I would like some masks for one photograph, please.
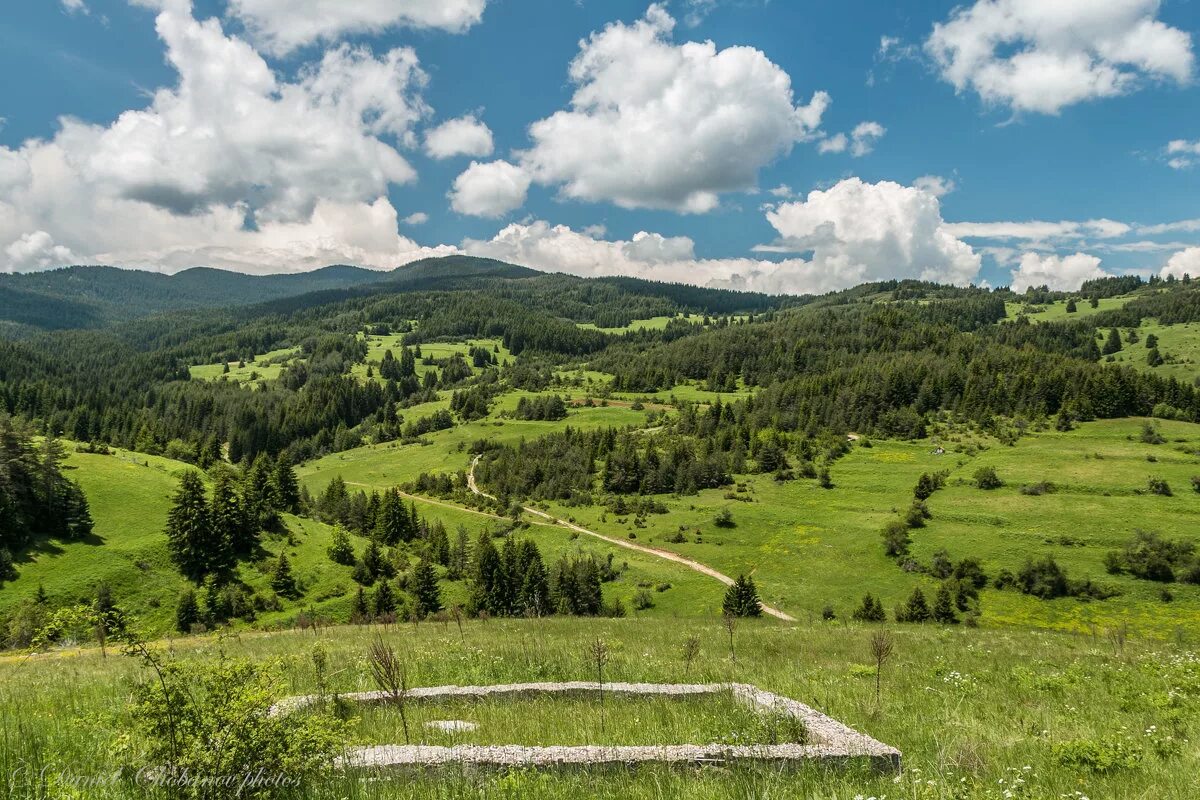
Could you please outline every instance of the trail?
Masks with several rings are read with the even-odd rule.
[[[728,586],[735,582],[732,578],[702,563],[695,561],[673,552],[654,548],[599,533],[553,516],[535,508],[522,505],[522,510],[545,521],[544,523],[561,527],[599,539],[615,546],[621,547],[676,563],[715,579]],[[495,498],[478,488],[475,478],[475,468],[481,456],[476,456],[472,461],[468,476],[468,486],[474,494],[495,500]],[[763,604],[762,608],[764,613],[785,621],[794,622],[795,618],[776,608]]]

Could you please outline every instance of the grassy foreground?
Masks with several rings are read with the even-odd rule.
[[[376,775],[333,775],[303,795],[316,798],[543,797],[670,798],[907,798],[1193,798],[1200,795],[1200,660],[1193,637],[1169,643],[1051,633],[910,627],[894,630],[895,654],[883,671],[879,705],[868,643],[874,629],[839,623],[787,626],[770,621],[744,622],[735,629],[736,662],[723,627],[711,620],[550,620],[467,622],[461,638],[454,624],[431,623],[388,630],[344,627],[312,632],[255,633],[179,640],[161,645],[183,659],[213,660],[225,656],[281,661],[287,692],[314,692],[313,649],[326,653],[332,687],[339,691],[373,689],[364,657],[371,641],[380,632],[406,662],[411,685],[471,684],[588,678],[586,648],[601,637],[612,650],[605,679],[640,681],[744,681],[801,700],[903,751],[906,771],[899,779],[854,769],[781,771],[765,767],[583,772],[438,772],[378,780]],[[67,776],[111,776],[124,765],[111,756],[109,744],[129,730],[126,706],[133,681],[148,679],[134,660],[92,651],[68,651],[0,660],[0,791],[4,796],[41,798],[161,796],[122,782],[76,790]],[[680,646],[693,633],[701,638],[700,654],[686,675]],[[554,724],[568,736],[573,721],[559,718]]]

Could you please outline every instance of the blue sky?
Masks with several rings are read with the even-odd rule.
[[[980,0],[974,4],[683,0],[655,5],[621,0],[297,0],[44,0],[7,11],[0,24],[0,271],[42,269],[69,263],[106,263],[170,271],[203,264],[255,272],[290,271],[343,261],[385,268],[425,255],[465,251],[578,274],[621,274],[772,291],[819,291],[886,276],[1068,288],[1104,272],[1200,274],[1200,208],[1196,207],[1200,125],[1194,53],[1200,6],[1188,0]]]

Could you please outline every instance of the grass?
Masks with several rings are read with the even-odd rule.
[[[294,348],[284,348],[258,355],[241,366],[239,360],[226,363],[196,365],[189,367],[190,376],[194,380],[206,380],[210,381],[227,380],[241,385],[245,385],[276,380],[282,372],[284,366],[293,362],[299,354],[299,350]]]
[[[1114,361],[1165,377],[1172,377],[1190,385],[1200,378],[1200,323],[1187,323],[1172,325],[1162,325],[1152,320],[1145,320],[1137,330],[1139,341],[1133,344],[1125,343],[1122,350],[1112,356]],[[1145,344],[1147,337],[1152,334],[1158,337],[1158,348],[1166,363],[1156,367],[1150,367],[1147,361],[1148,350]]]
[[[601,327],[591,323],[575,323],[581,329],[597,330],[608,334],[619,335],[639,330],[664,330],[673,319],[679,319],[694,324],[703,324],[703,315],[688,314],[690,315],[679,314],[674,316],[660,316],[639,320],[634,320],[625,326],[617,327]]]
[[[439,362],[460,354],[471,364],[469,353],[472,347],[481,347],[491,352],[499,364],[512,363],[515,359],[499,339],[482,338],[463,342],[437,342],[420,344],[421,357],[416,359],[415,369],[418,377],[423,377],[427,371],[439,372],[437,365],[423,363],[427,357]],[[367,380],[368,366],[372,368],[374,379],[382,383],[383,379],[378,374],[378,368],[389,349],[398,360],[403,347],[404,334],[375,335],[362,333],[368,347],[365,362],[351,366],[351,374],[363,381]],[[474,374],[482,372],[482,368],[472,367]]]
[[[179,658],[205,663],[224,656],[279,663],[284,673],[283,695],[316,691],[312,652],[325,653],[331,690],[342,692],[374,689],[363,658],[378,633],[404,658],[412,686],[588,679],[587,646],[598,637],[610,644],[607,680],[663,682],[743,681],[802,701],[904,752],[906,773],[896,780],[854,768],[781,770],[766,766],[586,771],[432,771],[383,780],[374,775],[330,777],[302,795],[311,798],[601,798],[642,799],[785,797],[846,800],[861,795],[903,800],[954,798],[1188,798],[1197,796],[1200,753],[1194,743],[1200,731],[1200,666],[1194,628],[1173,644],[1135,640],[1113,645],[1105,636],[913,626],[893,630],[895,657],[884,667],[879,704],[868,642],[875,629],[840,623],[784,625],[773,621],[743,622],[736,630],[737,661],[730,658],[725,630],[712,620],[550,620],[466,622],[462,639],[453,623],[382,629],[351,628],[195,637],[162,645]],[[80,797],[99,798],[166,797],[120,783],[74,795],[63,783],[62,772],[83,776],[112,774],[124,764],[110,745],[129,732],[127,703],[130,683],[148,679],[134,660],[71,649],[30,658],[0,657],[0,794],[34,798]],[[596,709],[579,708],[580,725],[560,716],[544,723],[574,741],[593,734]],[[688,672],[680,655],[681,642],[691,634],[700,637],[700,654]],[[510,713],[516,736],[537,728],[537,718],[496,709],[498,719]],[[360,739],[395,734],[386,720],[359,730]],[[710,734],[701,709],[677,722]],[[645,709],[610,707],[611,714],[648,714]],[[26,780],[46,767],[46,783]],[[625,725],[622,737],[640,735]]]
[[[1006,302],[1007,318],[1014,319],[1024,312],[1032,322],[1049,321],[1062,321],[1068,319],[1080,319],[1090,317],[1101,312],[1123,307],[1131,298],[1130,296],[1099,298],[1097,308],[1092,308],[1087,298],[1076,298],[1076,310],[1073,314],[1066,311],[1067,300],[1045,304],[1029,305],[1023,302]]]
[[[577,697],[542,696],[410,702],[406,710],[412,743],[448,746],[461,744],[484,745],[514,744],[532,746],[571,745],[758,744],[804,743],[803,725],[786,728],[778,720],[756,712],[726,691],[703,696],[679,697],[639,697],[606,693],[602,706],[597,696]],[[405,742],[402,721],[395,705],[373,704],[355,709],[354,741],[363,744],[396,744]],[[427,724],[436,721],[464,721],[479,726],[471,731],[446,731]]]

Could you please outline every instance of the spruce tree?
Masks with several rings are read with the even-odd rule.
[[[886,614],[881,602],[868,592],[863,598],[861,604],[852,614],[852,619],[863,622],[881,622],[886,620]]]
[[[209,509],[204,486],[199,473],[191,469],[183,473],[168,516],[166,531],[169,553],[182,575],[199,584],[208,570],[208,555],[207,546],[211,540],[212,530]]]
[[[1076,313],[1077,309],[1076,302],[1074,297],[1068,299],[1066,306],[1066,313],[1071,314]]]
[[[90,512],[90,506],[85,493],[77,482],[71,481],[67,486],[66,506],[65,510],[67,535],[72,539],[78,541],[86,538],[91,535],[94,527],[94,522]]]
[[[221,469],[215,477],[210,513],[214,542],[220,541],[222,547],[228,551],[230,557],[225,562],[231,565],[234,556],[249,556],[258,548],[259,540],[257,526],[252,524],[246,513],[239,488],[233,476],[227,470]],[[219,554],[215,554],[218,561],[223,557]]]
[[[1122,342],[1120,334],[1116,328],[1111,328],[1102,351],[1102,355],[1110,355],[1119,352],[1122,348]]]
[[[370,611],[367,602],[364,588],[359,586],[351,606],[350,621],[356,624],[361,624],[370,620]]]
[[[501,558],[492,541],[491,535],[485,530],[480,534],[475,550],[473,583],[471,588],[470,607],[472,612],[477,614],[481,611],[486,611],[490,614],[497,615],[504,613],[504,597],[506,593],[506,582],[507,578]]]
[[[918,586],[913,591],[905,605],[896,611],[896,621],[904,623],[921,623],[931,621],[932,615],[927,600],[922,590]]]
[[[737,617],[757,617],[762,615],[762,609],[760,599],[753,579],[740,574],[733,584],[728,589],[723,600],[723,613]]]
[[[258,530],[275,528],[278,523],[279,500],[276,493],[274,467],[268,458],[264,453],[260,453],[244,476],[244,486],[243,495],[247,515]]]
[[[275,495],[277,499],[279,509],[289,513],[295,513],[300,503],[300,492],[298,479],[290,459],[285,455],[280,455],[275,466],[273,478]]]
[[[194,625],[202,621],[200,610],[195,591],[189,587],[181,595],[177,604],[175,620],[176,628],[180,633],[190,633]]]
[[[286,553],[281,552],[274,569],[271,582],[271,587],[278,595],[288,598],[294,598],[299,592]]]
[[[441,594],[436,573],[431,563],[422,557],[414,571],[411,590],[413,595],[416,613],[422,618],[430,614],[438,612],[442,609]]]
[[[380,583],[374,595],[373,602],[373,612],[376,617],[392,614],[396,611],[396,600],[389,581],[383,579]]]
[[[1150,349],[1147,355],[1147,364],[1151,367],[1156,367],[1163,364],[1164,360],[1158,348],[1154,348]]]
[[[955,599],[948,583],[942,583],[937,592],[932,613],[934,621],[943,624],[957,624],[959,620],[955,608]]]

